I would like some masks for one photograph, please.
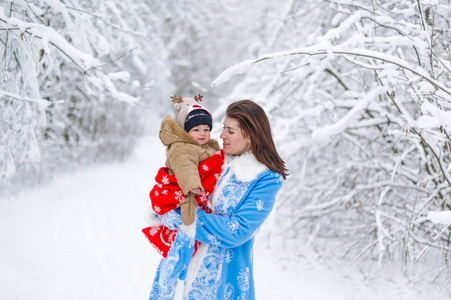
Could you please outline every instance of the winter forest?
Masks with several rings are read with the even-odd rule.
[[[366,278],[381,276],[389,270],[398,270],[413,287],[424,291],[433,287],[444,299],[451,296],[451,111],[451,2],[447,0],[301,0],[265,1],[209,0],[186,1],[0,0],[0,197],[7,199],[17,191],[47,182],[56,176],[90,165],[127,159],[139,138],[152,132],[164,115],[172,113],[170,95],[204,95],[203,102],[212,111],[215,123],[212,135],[218,139],[227,105],[236,100],[251,99],[262,105],[270,118],[273,136],[290,175],[280,191],[271,222],[271,238],[291,250],[290,255],[300,256],[307,247],[323,260],[336,260],[359,271]]]

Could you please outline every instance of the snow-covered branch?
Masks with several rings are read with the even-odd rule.
[[[432,78],[425,70],[420,67],[413,68],[410,63],[395,56],[372,50],[362,49],[342,49],[331,45],[327,42],[323,42],[319,44],[311,47],[299,48],[283,51],[262,56],[254,60],[247,60],[230,67],[221,73],[212,83],[213,86],[222,84],[228,81],[233,75],[245,73],[249,67],[250,67],[254,64],[267,60],[275,59],[283,57],[287,57],[304,55],[315,56],[322,56],[339,55],[369,58],[384,62],[386,65],[381,65],[375,66],[379,69],[382,69],[390,64],[394,65],[409,71],[413,74],[425,79],[437,88],[445,92],[451,98],[451,89],[443,83]]]
[[[156,19],[146,3],[128,3],[117,1],[63,1],[57,0],[28,2],[12,0],[0,3],[0,51],[2,55],[0,89],[0,142],[2,146],[0,158],[0,195],[5,190],[10,192],[13,184],[29,184],[69,165],[86,164],[96,160],[106,160],[124,157],[132,150],[134,141],[144,120],[141,116],[143,110],[136,107],[154,107],[144,101],[161,97],[160,93],[171,85],[165,63],[167,57],[162,41],[158,36],[160,20]],[[139,82],[158,82],[158,88],[144,90],[148,85]],[[143,34],[144,24],[154,29]]]
[[[358,102],[356,106],[349,110],[345,116],[333,125],[329,125],[322,128],[316,129],[312,134],[312,139],[317,140],[328,140],[329,136],[343,132],[350,124],[354,119],[358,117],[363,110],[369,105],[369,102],[376,98],[380,95],[386,93],[387,89],[384,87],[378,87],[368,93],[362,100]]]
[[[438,212],[432,211],[428,213],[427,218],[431,221],[438,224],[451,225],[451,211],[442,211]]]
[[[274,136],[282,155],[287,161],[291,174],[281,192],[280,221],[293,236],[302,234],[305,229],[315,227],[314,246],[323,251],[362,260],[364,256],[382,266],[398,257],[405,268],[413,266],[423,248],[430,245],[428,255],[450,255],[449,235],[442,234],[426,217],[428,211],[451,208],[451,157],[450,140],[451,80],[449,54],[449,5],[446,1],[397,3],[393,0],[388,2],[332,0],[318,11],[314,10],[279,33],[278,41],[287,41],[282,45],[256,55],[226,69],[211,83],[213,87],[227,82],[236,74],[245,74],[233,97],[256,99],[271,114]],[[427,9],[434,18],[433,26],[419,17],[419,10]],[[328,249],[331,238],[344,247]],[[435,275],[442,280],[447,276]]]
[[[92,67],[98,64],[100,64],[99,61],[90,55],[79,50],[66,41],[62,36],[51,27],[50,27],[35,23],[25,22],[13,17],[8,19],[4,14],[2,10],[0,10],[0,21],[6,24],[6,30],[19,30],[22,38],[24,38],[24,33],[26,33],[32,38],[36,37],[42,39],[42,48],[46,54],[51,54],[51,49],[48,44],[53,45],[67,57],[83,72]]]
[[[48,100],[42,99],[36,99],[27,97],[23,97],[19,95],[2,90],[0,90],[0,95],[0,99],[5,99],[1,97],[2,96],[4,96],[18,100],[23,101],[35,103],[44,108],[51,104],[50,103]]]

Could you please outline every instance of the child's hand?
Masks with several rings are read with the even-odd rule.
[[[199,188],[194,188],[190,190],[190,194],[191,193],[194,195],[199,195],[201,193],[201,189]]]

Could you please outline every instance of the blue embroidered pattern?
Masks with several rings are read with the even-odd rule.
[[[221,216],[221,218],[198,212],[196,239],[207,244],[200,261],[196,261],[197,267],[189,266],[188,272],[195,271],[194,278],[179,283],[184,284],[188,283],[183,300],[204,299],[209,300],[224,299],[254,299],[252,267],[253,261],[252,238],[271,210],[275,200],[275,196],[282,184],[281,176],[271,171],[266,171],[260,176],[263,183],[256,190],[253,185],[258,181],[250,182],[238,182],[234,174],[228,174],[228,168],[221,178],[212,197],[213,214]],[[178,279],[170,275],[176,266],[182,249],[170,249],[175,253],[174,257],[169,257],[161,262],[154,281],[149,299],[173,300],[177,287]],[[163,223],[170,228],[178,228],[181,223],[180,215],[172,211],[162,217]],[[254,223],[246,223],[250,215]],[[188,240],[180,240],[181,244],[187,244]],[[224,227],[222,231],[217,230]],[[192,245],[191,240],[188,245]],[[225,268],[228,272],[223,272]],[[251,186],[252,190],[248,191]]]

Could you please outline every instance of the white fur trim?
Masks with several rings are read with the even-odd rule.
[[[183,296],[185,287],[185,282],[180,280],[177,280],[176,292],[175,292],[173,300],[183,300]]]
[[[146,225],[151,226],[158,226],[163,225],[162,221],[161,220],[150,206],[145,210],[144,217],[144,221]]]
[[[179,228],[182,232],[183,232],[188,236],[194,239],[195,238],[196,228],[196,221],[193,222],[193,223],[189,225],[181,224]]]
[[[186,299],[189,293],[192,289],[192,285],[197,276],[197,275],[206,256],[207,251],[210,245],[202,243],[198,248],[191,261],[189,264],[185,281],[185,291],[184,296]]]
[[[249,182],[255,180],[258,176],[260,174],[268,169],[264,164],[260,163],[250,151],[238,156],[232,159],[230,163],[230,167],[237,180],[243,182]]]

